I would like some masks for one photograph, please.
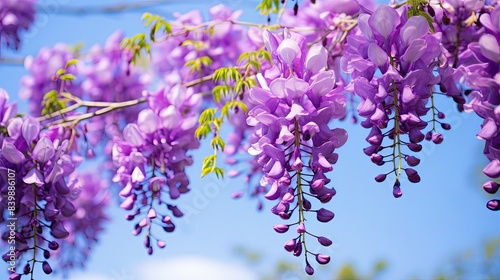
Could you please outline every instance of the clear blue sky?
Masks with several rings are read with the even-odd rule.
[[[486,239],[500,235],[499,214],[485,209],[487,199],[480,187],[485,178],[480,171],[485,162],[481,152],[483,143],[475,138],[480,122],[476,116],[460,114],[453,108],[448,109],[438,100],[453,127],[452,131],[444,133],[445,142],[438,146],[426,143],[420,157],[422,161],[418,169],[423,181],[418,184],[403,183],[403,197],[395,200],[392,195],[392,181],[380,184],[374,182],[373,177],[386,169],[376,167],[362,152],[368,131],[347,123],[339,124],[349,131],[349,142],[339,150],[340,158],[331,178],[338,192],[328,207],[336,213],[335,219],[327,225],[309,223],[313,231],[331,237],[335,244],[324,252],[331,254],[332,262],[324,269],[318,269],[319,275],[331,274],[346,262],[352,262],[361,272],[367,272],[378,259],[388,260],[389,268],[382,279],[400,279],[419,276],[425,279],[444,266],[452,255],[473,247],[479,247]],[[218,181],[214,178],[199,179],[200,163],[189,168],[193,191],[182,199],[182,204],[191,207],[190,215],[178,221],[176,231],[166,236],[167,247],[150,257],[143,248],[142,239],[131,235],[133,224],[123,219],[124,213],[115,204],[109,212],[113,219],[94,251],[85,271],[76,273],[80,279],[116,280],[173,279],[160,276],[146,276],[145,271],[160,271],[171,276],[187,262],[191,262],[185,273],[207,270],[205,264],[237,275],[250,274],[248,279],[269,271],[278,260],[296,262],[303,272],[303,259],[294,257],[283,250],[283,244],[292,236],[275,234],[271,226],[282,221],[269,212],[271,204],[267,204],[263,213],[255,211],[255,201],[245,199],[234,201],[229,197],[233,192],[241,189],[242,181]],[[140,18],[143,11],[118,14],[74,16],[59,13],[44,15],[45,21],[39,21],[35,26],[37,31],[30,33],[20,52],[2,52],[4,57],[22,57],[36,54],[41,47],[53,45],[58,42],[73,44],[83,42],[87,48],[95,44],[102,44],[116,29],[123,29],[128,36],[144,30]],[[185,12],[195,8],[205,11],[211,6],[221,3],[245,10],[242,19],[265,22],[265,18],[256,15],[254,8],[259,1],[174,1],[150,12],[167,16],[174,12]],[[12,98],[17,99],[20,77],[26,73],[22,66],[0,65],[0,86],[8,91]],[[266,260],[251,267],[234,253],[234,248],[240,246],[264,254]],[[58,1],[58,8],[102,5],[102,1]],[[192,155],[199,159],[211,152],[205,146]],[[304,272],[286,279],[306,279]],[[105,4],[120,3],[114,0]]]

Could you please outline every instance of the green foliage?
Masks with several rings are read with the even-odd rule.
[[[429,27],[432,33],[436,32],[435,31],[434,24],[433,26],[434,20],[428,13],[424,11],[424,7],[429,4],[427,0],[411,0],[406,2],[409,4],[409,8],[407,13],[408,17],[409,18],[413,16],[420,16],[424,17],[427,21],[429,25]]]
[[[224,171],[223,169],[216,166],[217,155],[213,153],[213,155],[208,156],[203,160],[201,177],[203,177],[210,173],[214,172],[216,174],[217,178],[224,178]]]
[[[202,41],[188,40],[184,40],[181,45],[181,46],[185,47],[190,46],[194,47],[194,49],[198,52],[202,50],[207,49],[208,47],[206,43]]]
[[[262,59],[271,62],[271,55],[266,50],[259,50],[259,51],[243,53],[238,60],[238,63],[245,63],[243,67],[225,67],[215,70],[212,76],[212,81],[219,84],[213,87],[212,92],[214,102],[220,106],[217,108],[207,108],[201,114],[199,120],[199,126],[195,132],[195,136],[199,139],[206,139],[210,133],[214,135],[211,141],[211,145],[214,150],[214,154],[205,158],[202,170],[202,177],[214,171],[218,178],[224,175],[223,170],[216,166],[216,159],[218,151],[224,151],[225,143],[219,136],[221,127],[225,120],[229,120],[232,112],[236,113],[241,109],[245,114],[249,111],[247,105],[240,101],[242,99],[244,92],[257,84],[253,77],[248,74],[252,71],[260,72]],[[205,56],[186,63],[186,66],[191,68],[191,71],[201,71],[202,66],[209,66],[212,62],[209,57]],[[200,48],[205,46],[196,46],[197,41],[184,41],[185,46],[192,45],[196,48]],[[216,115],[220,110],[220,115]]]
[[[256,9],[259,10],[260,14],[263,15],[268,15],[272,13],[278,13],[280,6],[280,0],[261,0],[263,1],[259,4],[258,5]]]
[[[126,49],[130,51],[131,51],[132,55],[133,55],[130,61],[133,65],[135,65],[137,60],[140,56],[143,51],[145,51],[149,56],[151,53],[151,48],[150,44],[146,41],[146,34],[142,33],[140,33],[130,38],[126,37],[121,41],[121,45],[122,49]]]
[[[342,266],[337,275],[336,279],[343,280],[356,280],[360,279],[360,277],[356,272],[356,271],[352,265],[350,264],[346,264]]]
[[[149,36],[151,41],[154,42],[156,41],[156,33],[161,32],[165,33],[170,35],[172,33],[172,29],[171,26],[163,17],[146,12],[146,13],[143,14],[142,19],[145,23],[146,27],[150,26],[150,32]]]
[[[57,91],[53,90],[50,91],[44,95],[42,102],[43,109],[42,110],[41,115],[51,114],[67,107],[65,102],[64,101],[64,100],[59,99],[59,95]]]
[[[210,57],[206,56],[201,56],[203,57],[199,57],[193,60],[187,61],[185,65],[186,67],[190,67],[191,68],[190,71],[194,73],[195,72],[201,72],[203,66],[210,66],[212,63],[212,61]]]

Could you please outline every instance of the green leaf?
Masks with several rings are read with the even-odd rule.
[[[65,67],[65,68],[69,68],[69,66],[75,65],[79,62],[78,61],[77,59],[72,59],[68,61],[67,60]]]
[[[211,172],[212,172],[212,169],[210,168],[205,168],[203,169],[202,170],[201,177],[203,178],[205,176]]]
[[[218,167],[215,167],[214,170],[216,175],[218,179],[224,178],[224,170]]]
[[[65,74],[66,70],[64,68],[62,68],[58,70],[57,69],[56,76],[60,77],[58,76],[60,76],[64,74]]]
[[[76,77],[74,75],[70,74],[64,74],[60,76],[60,79],[63,81],[72,81],[76,79]]]

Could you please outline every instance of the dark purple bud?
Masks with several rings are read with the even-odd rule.
[[[432,137],[432,131],[428,131],[425,136],[425,138],[427,141],[431,141]]]
[[[435,15],[435,12],[431,5],[429,4],[428,3],[427,8],[428,14],[432,17],[436,16]]]
[[[301,255],[302,251],[302,243],[300,242],[298,243],[297,243],[293,251],[293,255],[297,257]]]
[[[294,239],[293,239],[289,240],[289,241],[285,243],[284,248],[286,251],[290,252],[294,251],[294,249],[296,246],[296,240]]]
[[[126,220],[130,221],[134,219],[135,217],[135,215],[129,214],[128,213],[125,217]]]
[[[177,217],[182,217],[183,215],[183,213],[176,207],[178,206],[174,206],[169,204],[167,206],[169,210],[171,210],[174,216]]]
[[[442,21],[443,24],[445,25],[449,25],[451,21],[449,17],[445,14],[443,14]]]
[[[445,118],[445,114],[442,112],[438,112],[437,117],[440,119],[444,119]]]
[[[45,274],[51,274],[53,270],[52,269],[47,261],[44,261],[42,265],[42,268]]]
[[[175,229],[175,225],[173,224],[165,226],[162,228],[167,232],[173,232]]]
[[[375,181],[380,182],[386,181],[385,180],[387,175],[385,174],[380,174],[375,177]]]
[[[273,227],[276,232],[279,233],[284,233],[288,231],[289,227],[290,226],[286,225],[278,224],[280,225],[276,225]]]
[[[330,262],[330,256],[326,255],[318,254],[316,256],[316,260],[318,263],[323,265],[326,264]]]
[[[425,137],[425,136],[416,126],[409,131],[409,138],[410,142],[414,143],[418,143],[422,141]]]
[[[150,237],[148,236],[147,236],[144,241],[144,246],[147,248],[151,247],[150,241]]]
[[[370,157],[371,161],[376,164],[379,165],[383,164],[383,157],[379,154],[372,154]]]
[[[310,210],[312,206],[310,202],[311,201],[309,201],[306,199],[304,199],[303,202],[303,208],[307,211],[309,211]]]
[[[495,194],[498,190],[499,188],[499,184],[493,181],[489,181],[483,184],[483,189],[487,192],[491,194]]]
[[[413,143],[408,143],[408,145],[407,145],[410,150],[414,152],[420,152],[422,149],[422,145]]]
[[[57,222],[53,222],[51,226],[51,230],[50,232],[53,237],[60,239],[66,238],[69,234],[69,233],[64,227],[63,223],[59,221],[55,221]]]
[[[48,243],[48,248],[52,250],[57,250],[59,248],[59,244],[55,241],[52,241]]]
[[[295,2],[295,4],[293,8],[295,17],[297,15],[299,7],[297,2],[296,4]]]
[[[313,267],[308,264],[307,263],[305,270],[308,275],[312,275],[314,274],[314,270]]]
[[[291,215],[289,213],[285,212],[281,212],[279,213],[278,214],[278,215],[281,219],[286,220],[290,219]]]
[[[370,156],[375,153],[379,151],[379,146],[372,146],[374,145],[367,147],[363,149],[363,152],[368,156]]]
[[[432,140],[435,144],[439,144],[443,142],[444,138],[443,138],[442,134],[441,134],[437,132],[434,132],[432,136]]]
[[[393,187],[393,196],[396,198],[398,198],[402,196],[402,192],[400,188],[400,183],[398,179],[397,178]]]
[[[493,211],[497,211],[500,210],[500,200],[496,199],[493,199],[487,202],[487,208]]]
[[[49,259],[50,257],[50,252],[48,250],[44,250],[43,253],[45,259]]]
[[[332,241],[329,239],[325,237],[321,236],[319,237],[318,238],[318,242],[322,245],[326,247],[330,246],[331,244],[332,246]]]
[[[311,0],[311,3],[314,4],[316,3],[316,0]]]
[[[153,248],[152,247],[148,247],[147,250],[148,255],[152,255],[153,253]]]
[[[318,221],[323,222],[328,222],[334,218],[334,213],[326,209],[322,208],[320,208],[317,212],[317,217]]]
[[[444,130],[450,130],[451,129],[451,125],[447,123],[442,123],[441,126]]]
[[[416,166],[420,163],[420,159],[416,158],[418,157],[410,156],[406,156],[405,159],[409,166]]]
[[[30,273],[31,272],[31,268],[29,263],[26,263],[26,264],[23,269],[23,273],[26,275]]]
[[[405,172],[407,175],[409,181],[413,183],[417,183],[420,182],[421,179],[417,171],[411,168],[407,168],[405,171]]]

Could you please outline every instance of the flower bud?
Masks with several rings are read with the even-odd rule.
[[[451,125],[447,123],[442,123],[441,126],[444,130],[450,130],[451,129]]]
[[[326,247],[330,246],[331,244],[332,246],[332,241],[329,239],[325,237],[321,236],[319,237],[318,238],[318,242],[322,245]]]
[[[497,211],[500,210],[500,200],[496,199],[493,199],[487,202],[487,208],[493,211]]]
[[[498,190],[499,188],[499,184],[493,181],[489,181],[483,184],[483,189],[487,192],[491,194],[495,194]]]
[[[307,263],[305,270],[308,275],[313,275],[314,273],[314,269],[308,264]]]
[[[405,172],[407,175],[409,181],[413,183],[417,183],[420,182],[421,179],[417,171],[411,168],[407,168],[405,171]]]
[[[290,252],[294,251],[294,249],[296,246],[296,240],[294,239],[293,239],[289,240],[289,241],[285,243],[284,247],[286,251]]]
[[[26,275],[30,273],[31,272],[31,268],[29,263],[26,263],[26,264],[23,269],[23,273]]]
[[[297,228],[297,233],[301,234],[302,233],[306,232],[306,230],[305,226],[303,222],[300,222],[299,226]]]
[[[410,156],[406,156],[405,159],[408,164],[408,165],[413,167],[418,165],[420,163],[420,159],[416,158],[418,157]]]
[[[317,211],[317,217],[318,221],[323,222],[328,222],[334,218],[334,213],[326,209],[322,208]]]
[[[276,232],[279,233],[284,233],[288,231],[289,227],[288,225],[276,225],[273,227]]]
[[[326,255],[318,254],[316,256],[316,261],[320,264],[324,264],[322,265],[329,263],[330,261],[330,256]]]
[[[53,270],[52,269],[47,261],[44,261],[42,265],[42,268],[45,274],[51,274]]]
[[[48,243],[48,248],[52,250],[57,250],[59,248],[59,244],[55,241],[52,241]]]
[[[385,180],[387,176],[386,174],[380,174],[375,177],[375,181],[380,182],[386,181]]]
[[[437,132],[434,132],[432,136],[432,140],[435,144],[439,144],[443,142],[444,138],[443,138],[442,134],[441,134]]]

